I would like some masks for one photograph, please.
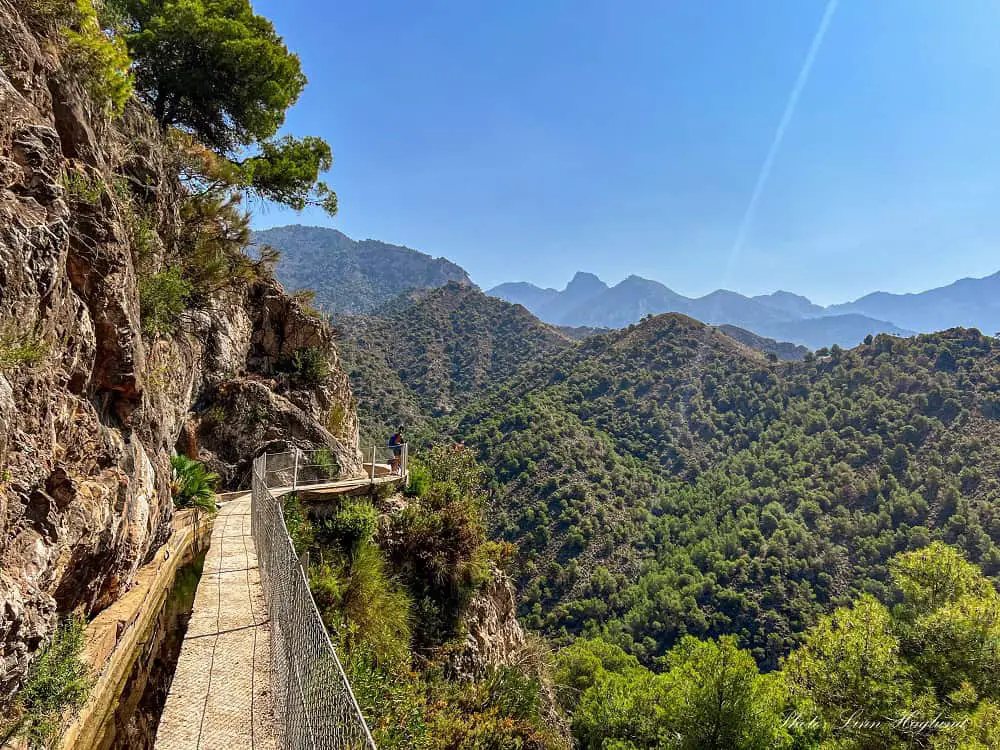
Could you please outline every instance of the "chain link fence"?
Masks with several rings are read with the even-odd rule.
[[[365,469],[369,476],[377,478],[397,476],[405,477],[408,471],[408,446],[405,442],[397,445],[387,446],[373,446],[365,451],[363,458]]]
[[[285,524],[282,505],[268,487],[291,487],[295,479],[295,460],[292,461],[292,481],[285,483],[287,467],[270,468],[269,456],[263,455],[254,460],[252,482],[252,533],[257,549],[261,580],[267,603],[271,625],[271,673],[279,746],[293,750],[376,750],[376,747],[319,613]]]
[[[342,476],[336,459],[328,449],[309,450],[295,449],[287,452],[266,454],[261,474],[268,488],[289,488],[293,490],[304,487],[341,482],[347,483],[361,481],[357,478]],[[404,443],[393,446],[371,446],[361,451],[364,471],[369,479],[391,479],[395,477],[406,478],[408,471],[408,445]]]

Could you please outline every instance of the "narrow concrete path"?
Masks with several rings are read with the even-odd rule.
[[[276,748],[270,678],[270,628],[258,570],[255,544],[251,535],[250,498],[248,494],[229,501],[220,510],[216,518],[202,576],[197,589],[192,615],[158,729],[155,750],[271,749]]]

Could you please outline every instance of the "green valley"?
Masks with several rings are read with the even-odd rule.
[[[387,325],[402,339],[384,373],[400,399],[408,399],[422,439],[431,443],[462,441],[475,452],[489,479],[488,517],[494,537],[514,543],[518,551],[511,570],[519,585],[522,621],[571,655],[584,648],[613,649],[612,661],[631,665],[623,673],[659,681],[680,660],[718,658],[702,642],[749,655],[746,669],[777,674],[788,654],[802,655],[826,625],[830,613],[906,605],[892,563],[935,544],[989,578],[1000,572],[1000,481],[1000,344],[968,328],[904,339],[879,334],[851,351],[835,347],[807,355],[804,362],[778,362],[693,319],[670,313],[578,342],[537,346],[536,355],[495,359],[490,378],[477,378],[471,353],[486,340],[491,351],[522,352],[529,341],[546,341],[546,325],[467,288],[446,288],[399,306],[383,321],[369,321],[357,341]],[[351,377],[373,431],[407,417],[355,370]],[[588,731],[575,726],[583,747],[619,747],[585,740]],[[430,311],[463,310],[458,322]],[[566,707],[577,718],[583,706],[574,699]],[[625,687],[602,687],[604,701]],[[427,344],[448,341],[448,356]],[[674,747],[639,743],[621,747]]]

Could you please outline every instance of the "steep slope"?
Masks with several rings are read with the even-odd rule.
[[[572,339],[538,320],[522,307],[487,296],[473,287],[452,282],[438,289],[427,290],[395,300],[383,308],[378,316],[345,318],[340,321],[347,343],[345,350],[364,429],[382,431],[396,424],[412,425],[422,423],[426,417],[444,415],[463,405],[479,393],[507,380],[528,362],[538,361],[573,345]]]
[[[828,313],[851,313],[888,319],[906,328],[921,331],[933,331],[960,325],[977,328],[991,334],[1000,329],[1000,272],[983,278],[966,278],[945,286],[914,294],[894,294],[878,292],[864,296],[852,302],[828,307]]]
[[[31,32],[20,16],[25,6],[0,1],[0,96],[4,133],[0,151],[0,405],[0,704],[9,699],[61,616],[71,613],[93,616],[128,590],[136,571],[166,537],[172,512],[170,456],[174,448],[207,461],[234,482],[248,460],[266,444],[314,441],[327,446],[347,473],[360,470],[354,447],[356,422],[350,417],[328,431],[328,413],[350,406],[350,391],[326,327],[304,313],[267,274],[240,254],[238,238],[228,242],[234,216],[196,202],[178,178],[177,167],[184,155],[134,99],[120,118],[111,119],[64,66],[53,41]],[[302,347],[310,348],[326,368],[309,384],[277,371],[276,365]],[[173,298],[171,331],[151,329],[168,284],[190,293]],[[214,278],[193,263],[188,243],[217,251]],[[170,264],[184,261],[200,282],[197,287]],[[275,417],[267,429],[248,429],[262,415]]]
[[[809,351],[806,347],[786,342],[780,342],[770,338],[759,336],[744,329],[729,325],[720,325],[719,329],[742,344],[767,354],[772,354],[781,360],[794,361],[802,361]]]
[[[1000,347],[977,332],[960,329],[903,340],[880,334],[872,344],[811,362],[768,364],[762,356],[690,319],[668,314],[623,331],[592,338],[520,374],[450,422],[452,432],[476,447],[493,473],[495,531],[521,547],[520,580],[528,623],[550,634],[600,632],[645,659],[661,654],[684,632],[705,636],[735,633],[764,666],[772,667],[817,615],[865,590],[888,599],[886,560],[895,552],[939,539],[960,547],[992,576],[1000,572],[1000,513],[992,499],[1000,489]]]
[[[256,244],[270,246],[282,252],[276,271],[277,279],[289,290],[309,289],[316,291],[316,303],[323,310],[334,315],[367,313],[409,289],[438,287],[450,281],[472,283],[463,268],[443,258],[435,258],[412,249],[372,240],[355,241],[335,229],[292,225],[255,232],[252,239]]]

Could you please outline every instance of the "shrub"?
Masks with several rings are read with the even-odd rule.
[[[34,663],[24,686],[15,698],[15,709],[20,716],[3,730],[0,745],[6,745],[6,740],[19,736],[24,737],[32,748],[46,748],[59,729],[62,715],[67,709],[78,708],[85,701],[90,689],[90,679],[87,667],[80,658],[84,644],[85,623],[82,619],[73,617],[63,622],[56,631],[51,642]]]
[[[96,177],[91,177],[87,174],[71,170],[66,173],[64,180],[65,187],[71,199],[81,203],[92,205],[99,204],[104,194],[104,183]]]
[[[64,33],[68,55],[69,66],[78,76],[90,95],[97,103],[108,106],[115,114],[121,114],[133,90],[134,79],[130,69],[131,63],[124,40],[116,34],[106,34],[102,28],[92,0],[77,0],[74,27],[66,29]]]
[[[357,647],[370,648],[379,665],[384,666],[408,663],[411,636],[410,625],[411,600],[408,594],[389,574],[379,548],[370,541],[362,541],[348,558],[322,559],[310,569],[310,583],[327,629],[343,641],[348,652]]]
[[[308,386],[317,386],[325,382],[330,373],[330,364],[326,353],[321,349],[314,347],[303,347],[279,359],[278,370],[290,374],[298,383]]]
[[[311,547],[315,537],[314,530],[306,515],[306,513],[297,493],[288,493],[283,501],[284,520],[297,555],[301,555]]]
[[[138,264],[142,266],[151,258],[158,242],[158,238],[155,223],[150,217],[134,214],[130,216],[129,229],[132,247]]]
[[[164,270],[140,280],[139,288],[140,298],[140,310],[143,332],[152,336],[173,334],[176,330],[181,316],[187,307],[192,290],[192,284],[184,278],[179,267],[171,266]]]
[[[325,522],[324,526],[327,533],[341,543],[347,552],[352,553],[362,544],[371,540],[376,530],[378,517],[376,509],[369,503],[364,501],[346,500],[334,516]]]
[[[351,650],[346,659],[345,670],[359,705],[367,720],[377,746],[381,750],[425,750],[430,747],[425,719],[426,703],[423,693],[423,684],[404,671],[402,665],[390,667],[382,666],[370,647],[360,646]]]
[[[208,471],[202,463],[182,455],[176,455],[171,458],[171,464],[173,471],[171,490],[175,504],[179,507],[195,507],[211,512],[216,511],[215,496],[215,488],[219,478],[217,474]]]
[[[409,468],[409,478],[405,493],[412,497],[421,498],[426,494],[430,486],[431,480],[431,475],[429,470],[421,464],[413,462]]]
[[[242,209],[239,196],[222,196],[214,193],[191,196],[181,203],[180,214],[182,228],[177,248],[183,267],[184,276],[193,286],[190,304],[196,307],[206,306],[210,299],[220,293],[245,286],[257,278],[257,269],[241,250],[250,240],[249,215]]]
[[[12,331],[0,332],[0,371],[11,370],[20,366],[31,366],[37,364],[48,354],[49,348],[40,335],[34,333],[28,334],[23,334]]]
[[[313,455],[313,461],[325,479],[332,480],[336,479],[340,473],[340,467],[335,457],[329,449],[320,449]]]

